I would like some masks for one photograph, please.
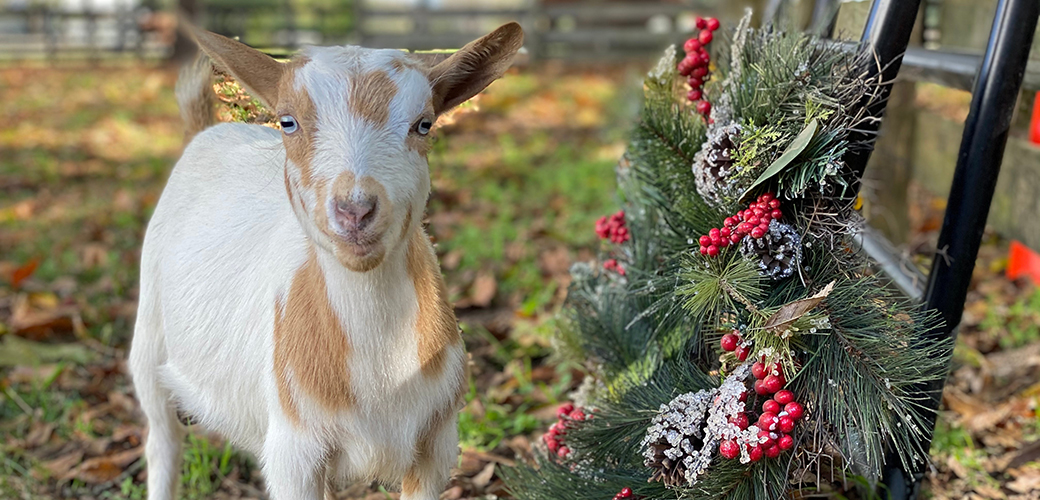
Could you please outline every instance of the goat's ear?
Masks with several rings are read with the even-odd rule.
[[[440,114],[464,102],[478,93],[503,74],[511,65],[513,58],[522,45],[524,36],[523,31],[518,23],[513,22],[502,26],[485,36],[468,44],[457,52],[433,67],[430,73],[430,78],[433,88],[433,106],[436,114]]]
[[[194,39],[203,52],[207,55],[221,68],[229,73],[252,95],[270,109],[277,107],[279,85],[285,69],[283,64],[255,49],[231,39],[196,27],[188,23],[183,23],[185,33]]]

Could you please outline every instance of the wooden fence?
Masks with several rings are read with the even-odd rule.
[[[311,9],[305,12],[291,0],[261,0],[250,2],[216,0],[205,2],[200,24],[273,53],[287,53],[301,44],[355,43],[371,47],[423,50],[457,48],[506,21],[515,20],[522,23],[527,34],[525,46],[531,58],[590,60],[643,58],[682,38],[682,34],[691,31],[694,13],[709,12],[719,0],[676,0],[578,1],[567,3],[533,0],[512,8],[435,8],[429,0],[419,0],[410,8],[394,8],[359,0],[344,0],[342,9]],[[25,59],[95,59],[132,56],[151,59],[169,56],[177,32],[174,15],[154,8],[155,0],[127,0],[124,4],[102,11],[60,9],[48,3],[24,2],[20,8],[9,2],[0,8],[0,60]]]

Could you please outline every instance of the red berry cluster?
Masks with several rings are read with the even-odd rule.
[[[630,238],[629,230],[626,226],[625,215],[624,211],[620,211],[610,216],[603,216],[597,220],[595,228],[596,234],[602,239],[609,239],[611,242],[619,244],[628,241]]]
[[[557,409],[557,420],[542,437],[550,452],[562,459],[570,455],[571,451],[564,443],[564,438],[566,434],[567,428],[573,426],[575,422],[584,421],[587,417],[581,408],[577,408],[571,403],[565,403]]]
[[[633,493],[630,487],[623,487],[621,491],[614,496],[612,500],[620,500],[629,498],[633,498]]]
[[[754,390],[760,396],[773,396],[762,404],[762,412],[754,423],[759,428],[757,444],[748,444],[747,449],[752,462],[767,458],[776,458],[783,452],[794,447],[794,439],[790,434],[794,429],[796,422],[805,416],[804,407],[796,401],[793,392],[782,388],[786,383],[781,366],[777,363],[767,365],[764,360],[753,363],[751,371],[756,380]],[[734,459],[740,456],[740,445],[734,440],[725,440],[719,444],[719,452],[724,458]],[[739,413],[728,420],[742,430],[746,430],[751,423],[747,413]],[[741,395],[741,401],[746,400],[747,392]],[[733,340],[726,341],[724,336],[724,347]]]
[[[735,215],[725,218],[723,228],[712,228],[707,235],[700,236],[699,241],[701,254],[713,257],[719,255],[721,249],[738,242],[743,238],[749,235],[756,239],[763,237],[768,231],[770,220],[779,220],[783,215],[780,209],[780,201],[771,193],[767,192],[759,197],[744,210],[738,211]]]
[[[608,259],[603,262],[603,268],[610,271],[616,271],[619,275],[624,276],[626,273],[625,269],[617,260],[612,258],[613,259]]]
[[[711,60],[710,55],[706,47],[713,39],[713,32],[719,28],[720,24],[716,18],[706,18],[696,17],[696,27],[701,30],[697,37],[688,39],[683,46],[686,56],[678,64],[677,69],[680,75],[688,77],[688,83],[691,88],[687,96],[690,101],[697,102],[696,106],[697,112],[706,117],[711,113],[711,103],[703,98],[703,84],[710,78],[709,69]]]
[[[729,352],[733,352],[739,361],[745,361],[747,358],[751,347],[740,345],[740,340],[741,340],[738,329],[731,332],[724,335],[721,339],[720,343],[723,350]]]

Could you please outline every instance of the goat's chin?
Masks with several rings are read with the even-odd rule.
[[[383,261],[386,253],[385,247],[381,241],[360,244],[341,241],[335,242],[335,254],[340,263],[350,270],[356,272],[367,272],[372,270],[379,266]]]

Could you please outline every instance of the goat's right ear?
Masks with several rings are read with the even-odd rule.
[[[221,68],[229,73],[251,94],[272,110],[277,107],[278,91],[285,67],[283,64],[255,49],[241,43],[222,36],[196,27],[181,17],[178,22],[183,26],[182,32],[193,38],[201,50]]]

